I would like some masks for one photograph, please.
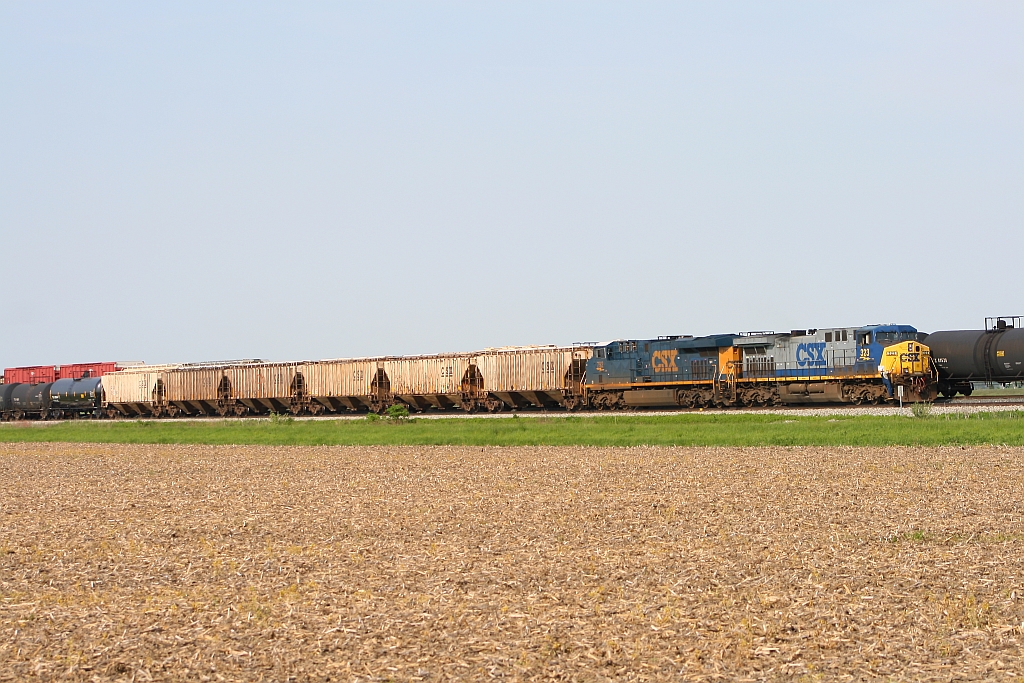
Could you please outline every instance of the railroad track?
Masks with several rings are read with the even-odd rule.
[[[960,396],[950,399],[939,398],[935,400],[935,405],[1024,405],[1024,395],[997,395],[993,396]]]
[[[701,414],[782,413],[791,412],[818,413],[839,411],[864,412],[898,408],[898,404],[864,405],[824,403],[759,407],[690,409],[652,407],[622,411],[603,411],[589,410],[577,412],[538,410],[507,411],[499,413],[466,413],[456,410],[413,413],[411,417],[432,419],[459,418],[509,418],[516,414],[525,417],[614,416],[645,415]],[[1024,406],[1024,394],[1017,395],[956,397],[952,399],[938,398],[933,405],[954,407],[965,406]],[[157,421],[166,422],[267,420],[268,416],[223,417],[213,416],[185,416],[173,419],[135,418],[125,418],[124,421]],[[301,421],[314,420],[349,420],[366,418],[364,413],[345,413],[316,416],[301,416],[294,419]],[[31,420],[20,424],[44,425],[73,420]],[[905,409],[913,404],[906,404]]]

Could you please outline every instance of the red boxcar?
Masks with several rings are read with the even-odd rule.
[[[38,383],[53,382],[57,379],[55,366],[35,366],[11,368],[6,368],[4,372],[4,384],[21,383]]]
[[[87,371],[90,377],[100,377],[107,373],[112,372],[118,369],[118,364],[114,362],[100,363],[72,364],[59,366],[57,373],[57,379],[77,379],[83,377]]]
[[[124,365],[115,362],[71,364],[59,366],[29,366],[4,369],[4,383],[38,383],[53,382],[60,379],[78,379],[88,373],[90,377],[100,377],[107,373],[121,369],[127,365],[132,365],[136,363],[128,363]]]

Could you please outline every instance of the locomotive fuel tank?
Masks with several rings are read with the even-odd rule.
[[[1006,382],[1024,379],[1024,329],[1007,328],[990,330],[961,330],[936,332],[928,335],[925,343],[931,348],[933,362],[938,368],[940,380],[949,383],[976,381]]]

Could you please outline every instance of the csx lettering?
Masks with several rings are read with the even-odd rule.
[[[675,360],[675,352],[672,350],[661,350],[652,352],[652,370],[657,373],[679,372]]]
[[[913,352],[909,353],[900,354],[900,361],[903,363],[916,363],[920,361],[920,353]]]
[[[824,352],[826,348],[826,344],[822,342],[820,343],[805,343],[798,345],[796,353],[796,359],[799,366],[803,367],[808,366],[813,367],[826,365],[826,361],[824,357]]]

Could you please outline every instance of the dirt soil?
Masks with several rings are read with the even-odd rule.
[[[1017,680],[1024,676],[1024,528],[1024,449],[691,448],[243,447],[2,444],[0,448],[0,680],[296,680],[802,680]]]

